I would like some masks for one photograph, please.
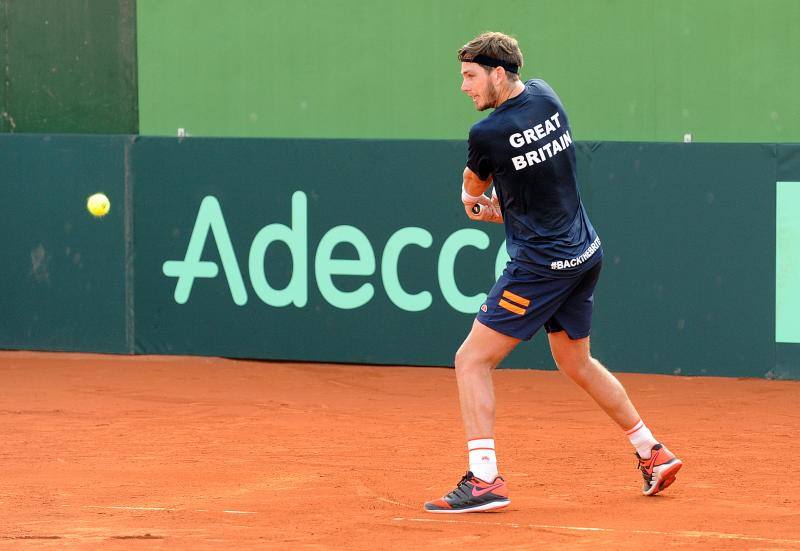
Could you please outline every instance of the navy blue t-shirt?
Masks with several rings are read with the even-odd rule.
[[[471,127],[469,137],[467,166],[483,180],[492,176],[503,214],[508,254],[522,268],[551,277],[570,277],[594,265],[602,255],[600,241],[583,207],[577,187],[575,151],[567,117],[559,98],[547,83],[539,79],[526,81],[523,93],[504,102],[487,117]]]

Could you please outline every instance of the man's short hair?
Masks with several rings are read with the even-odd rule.
[[[471,62],[478,56],[487,56],[511,65],[515,65],[520,68],[523,66],[523,56],[517,41],[514,37],[498,32],[484,32],[471,40],[458,50],[458,59],[463,62]],[[519,80],[518,74],[507,70],[506,73],[508,80],[513,81]],[[495,67],[481,64],[488,71]]]

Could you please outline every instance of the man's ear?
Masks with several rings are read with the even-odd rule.
[[[495,68],[493,77],[497,79],[494,81],[495,86],[498,86],[506,80],[506,71],[501,65]]]

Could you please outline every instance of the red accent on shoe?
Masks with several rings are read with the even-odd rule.
[[[639,459],[639,467],[645,480],[645,485],[642,490],[645,495],[654,495],[670,486],[675,481],[676,475],[682,466],[682,462],[666,448],[662,444],[657,444],[652,449],[651,458],[644,459],[637,455]]]

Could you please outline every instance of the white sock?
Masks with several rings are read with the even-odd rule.
[[[477,477],[487,482],[492,482],[498,475],[497,463],[494,439],[477,439],[468,441],[469,459],[469,463],[470,471]]]
[[[650,457],[652,447],[658,443],[642,420],[639,420],[633,427],[626,432],[627,435],[632,445],[636,448],[637,452],[641,458],[646,459]]]

